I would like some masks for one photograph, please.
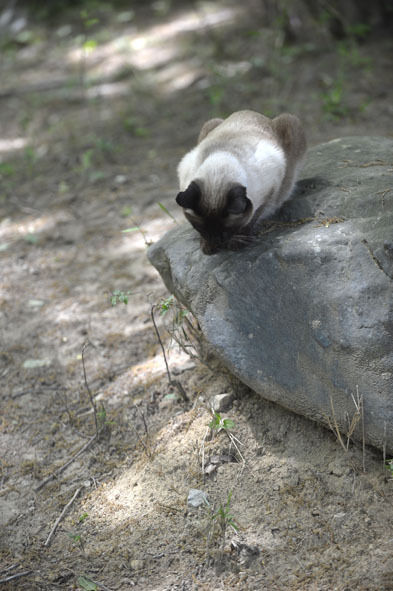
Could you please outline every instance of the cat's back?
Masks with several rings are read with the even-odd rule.
[[[228,139],[231,137],[237,138],[241,135],[244,141],[248,138],[256,138],[267,137],[273,140],[275,139],[271,119],[257,112],[249,110],[242,110],[232,114],[227,118],[210,133],[206,137],[206,143],[210,143],[210,141]]]
[[[234,113],[224,120],[211,131],[206,136],[200,143],[198,147],[198,159],[200,162],[206,159],[213,153],[219,151],[228,151],[241,160],[251,157],[255,152],[261,141],[277,144],[276,138],[271,124],[271,120],[263,115],[250,110],[243,110]]]

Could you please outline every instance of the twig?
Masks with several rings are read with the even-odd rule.
[[[28,570],[30,571],[26,571],[12,575],[9,576],[2,579],[0,579],[0,584],[5,583],[14,579],[29,575],[29,574],[33,572],[34,571]]]
[[[205,442],[209,433],[210,430],[208,426],[206,429],[205,435],[202,441],[200,453],[201,453],[201,461],[202,473],[205,478]]]
[[[49,482],[54,479],[60,474],[91,445],[98,437],[98,433],[90,438],[74,456],[52,474],[49,476],[36,487],[35,490],[37,493],[42,488]]]
[[[330,401],[333,423],[333,427],[328,416],[327,418],[329,426],[336,435],[338,440],[345,451],[347,451],[347,448],[344,443],[342,439],[341,435],[337,422],[335,414],[334,406],[333,402],[332,395],[329,396]]]
[[[90,341],[85,341],[85,343],[83,344],[81,353],[83,370],[84,378],[85,385],[87,390],[91,405],[93,409],[95,425],[96,433],[97,436],[98,434],[99,429],[98,426],[97,413],[97,409],[95,401],[89,386],[88,384],[86,371],[85,364],[84,354],[85,350],[91,343]]]
[[[365,459],[366,455],[365,450],[365,431],[364,410],[364,400],[362,395],[361,400],[361,411],[362,431],[362,449],[363,469],[364,474],[366,471]],[[358,390],[358,385],[357,387],[357,392]]]
[[[142,412],[144,411],[140,410],[140,414],[142,417],[143,422],[144,426],[145,433],[148,440],[149,433],[148,432],[148,428],[144,413]]]
[[[149,445],[146,445],[135,426],[133,424],[132,426],[134,430],[148,457],[150,458],[152,457],[152,453],[150,449],[148,428],[147,425],[144,415],[143,411],[139,411],[138,407],[135,404],[133,405],[137,412],[141,414],[144,425],[145,432],[146,436],[146,441]]]
[[[350,439],[358,423],[362,416],[363,398],[359,396],[358,386],[357,384],[356,389],[357,397],[356,395],[356,400],[354,396],[351,392],[351,395],[356,411],[352,418],[351,422],[348,427],[347,438],[347,449],[349,449],[349,445]]]
[[[387,428],[386,421],[384,421],[384,430],[383,449],[383,467],[385,470],[386,464],[386,432]]]
[[[55,533],[58,526],[61,521],[64,517],[66,513],[79,494],[83,487],[79,487],[76,491],[71,499],[63,509],[63,510],[60,515],[57,519],[51,531],[50,532],[46,541],[44,544],[45,548],[49,546],[52,538]]]
[[[1,573],[2,575],[11,570],[13,570],[21,565],[18,563],[16,563],[12,565],[5,568],[0,571],[0,575]]]
[[[239,444],[243,445],[238,438],[235,437],[232,433],[227,430],[225,430],[226,433],[231,443],[235,448],[239,455],[243,463],[245,464],[245,459],[240,451],[240,450],[237,444],[236,445],[236,440]]]
[[[103,584],[99,582],[92,579],[90,579],[92,583],[93,583],[103,590],[104,591],[111,591],[110,589]]]
[[[182,398],[184,402],[188,402],[189,399],[181,383],[177,380],[173,380],[171,376],[166,356],[165,349],[160,336],[157,325],[155,320],[154,311],[155,306],[153,304],[151,307],[151,316],[156,335],[162,350],[163,355],[167,373],[169,385],[176,387]]]

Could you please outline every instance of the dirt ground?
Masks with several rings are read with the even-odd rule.
[[[0,585],[6,590],[231,590],[384,591],[393,590],[393,483],[380,451],[350,446],[346,452],[332,432],[263,400],[232,379],[212,361],[208,367],[176,347],[165,330],[160,302],[169,295],[146,257],[146,242],[156,240],[175,223],[164,208],[181,221],[175,202],[177,161],[193,143],[204,119],[249,107],[273,116],[286,109],[299,115],[306,123],[310,146],[343,135],[391,135],[392,39],[376,34],[365,43],[332,41],[287,43],[278,24],[267,29],[256,2],[224,2],[182,4],[177,9],[168,2],[147,3],[136,11],[100,7],[93,12],[66,11],[59,21],[24,20],[23,11],[3,20],[0,103],[0,467]],[[212,398],[226,392],[234,398],[222,415],[233,421],[229,429],[210,429]],[[150,315],[153,306],[173,379],[180,380],[190,401],[184,402],[168,382],[164,359]],[[196,509],[186,502],[191,488],[204,491],[208,500]]]

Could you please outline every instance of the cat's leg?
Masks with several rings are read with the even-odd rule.
[[[213,118],[215,119],[211,119],[204,123],[199,134],[197,143],[199,144],[208,134],[220,124],[224,121],[220,118]]]

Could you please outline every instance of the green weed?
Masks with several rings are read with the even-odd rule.
[[[124,128],[130,133],[136,137],[142,138],[146,138],[150,136],[150,132],[147,128],[140,124],[138,120],[133,116],[128,116],[123,121]]]
[[[77,583],[79,587],[85,591],[97,591],[98,587],[96,583],[84,576],[79,576],[77,580]]]
[[[213,418],[208,425],[211,430],[217,434],[221,432],[225,433],[229,440],[232,447],[234,447],[241,461],[245,464],[245,460],[240,450],[240,445],[243,445],[241,441],[230,431],[235,425],[234,421],[231,419],[226,419],[222,417],[218,412],[213,412]]]
[[[77,533],[69,532],[67,534],[68,536],[73,542],[76,546],[80,546],[79,547],[84,553],[84,545],[81,534]]]
[[[231,507],[230,507],[232,495],[232,491],[229,490],[226,503],[224,505],[220,503],[218,510],[212,514],[211,519],[218,524],[222,538],[223,537],[224,539],[227,528],[230,527],[236,532],[238,531],[239,527],[235,520],[235,519],[231,512]]]
[[[220,414],[216,412],[214,412],[213,420],[209,423],[209,427],[213,430],[214,430],[218,433],[222,430],[229,431],[227,430],[232,429],[235,425],[234,421],[231,419],[226,419],[222,418]]]
[[[163,316],[171,309],[174,304],[175,299],[173,294],[169,296],[169,297],[163,300],[160,304],[160,314]]]
[[[158,205],[164,213],[170,217],[174,222],[175,223],[177,224],[177,220],[174,217],[168,210],[161,202],[157,202]]]
[[[139,232],[142,236],[146,247],[151,245],[152,243],[151,241],[147,239],[147,234],[145,230],[139,225],[136,223],[136,220],[131,218],[131,219],[135,224],[133,227],[127,228],[123,230],[122,229],[122,233],[128,233]]]
[[[111,304],[114,308],[118,303],[122,303],[126,305],[128,304],[128,297],[133,292],[129,291],[125,292],[120,290],[116,290],[112,292],[110,300]]]
[[[85,512],[81,515],[80,514],[79,520],[78,518],[79,523],[83,523],[87,518],[89,513]]]
[[[129,206],[124,206],[121,211],[120,215],[123,217],[127,217],[131,215],[132,211],[132,208]]]
[[[8,162],[1,162],[0,165],[0,177],[10,177],[14,175],[15,175],[16,171],[14,166]]]
[[[348,113],[348,108],[345,103],[345,95],[344,86],[342,80],[338,79],[339,80],[334,81],[331,87],[321,94],[322,108],[325,114],[329,117],[333,119],[337,119],[345,117]]]

